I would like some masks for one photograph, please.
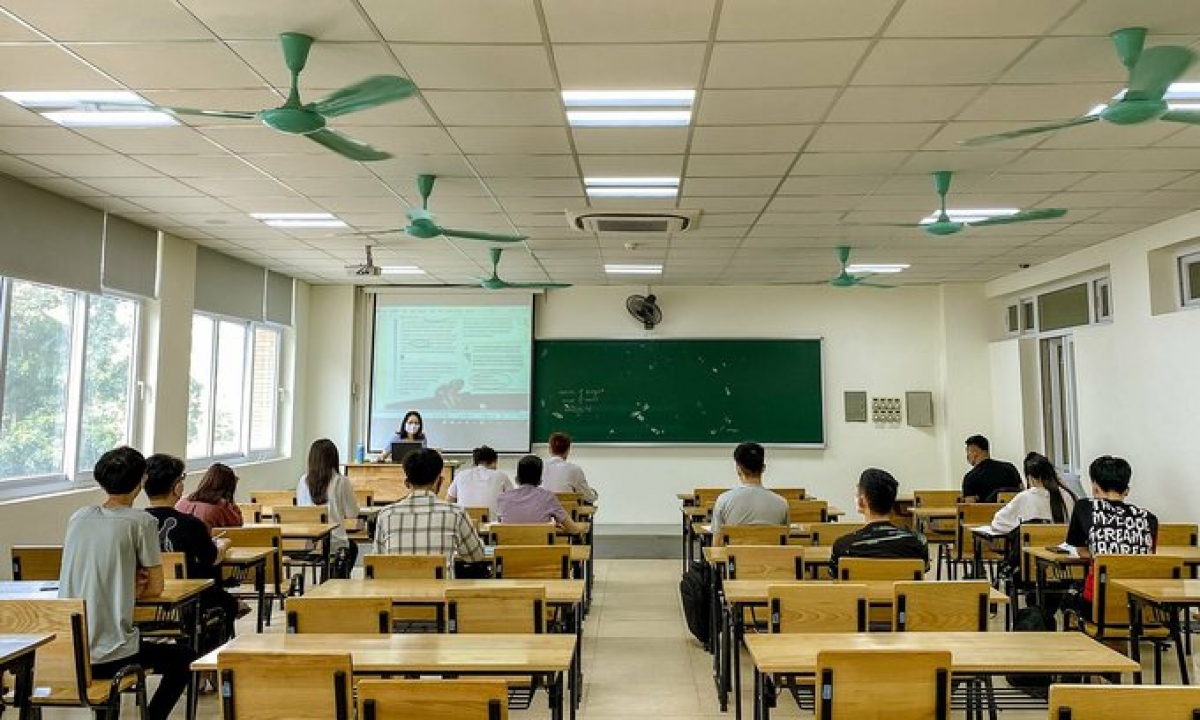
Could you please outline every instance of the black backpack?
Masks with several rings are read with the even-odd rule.
[[[1013,631],[1038,632],[1056,631],[1056,622],[1053,614],[1041,607],[1035,606],[1030,606],[1016,611],[1013,623]],[[1047,674],[1023,674],[1019,675],[1007,675],[1005,679],[1009,685],[1033,697],[1044,699],[1048,697],[1048,690],[1053,678]]]
[[[707,646],[710,641],[711,603],[711,571],[708,565],[700,563],[693,563],[690,569],[683,574],[680,583],[680,591],[685,618],[690,632],[701,642]]]

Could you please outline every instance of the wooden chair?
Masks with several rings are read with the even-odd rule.
[[[770,612],[769,632],[774,633],[799,633],[862,632],[867,629],[867,586],[851,583],[825,582],[803,582],[768,586],[768,601]]]
[[[717,498],[722,494],[731,488],[726,487],[720,488],[696,488],[693,492],[693,505],[696,507],[711,509]]]
[[[1036,584],[1036,567],[1034,559],[1023,551],[1027,548],[1053,547],[1062,543],[1066,536],[1067,524],[1035,523],[1022,523],[1018,530],[1018,546],[1019,560],[1017,576],[1007,593],[1014,598],[1017,590],[1032,590]],[[1069,576],[1061,579],[1073,579]]]
[[[785,487],[773,488],[767,488],[776,494],[790,501],[800,501],[806,499],[806,489],[799,487]]]
[[[858,531],[865,527],[865,523],[855,522],[826,522],[810,524],[809,529],[811,546],[831,546],[840,538]]]
[[[352,694],[353,686],[351,657],[349,653],[311,654],[224,650],[217,656],[222,693],[222,717],[226,720],[287,718],[291,720],[349,720],[353,706]]]
[[[256,524],[262,522],[262,505],[258,503],[236,503],[237,506],[245,523],[252,523]]]
[[[282,561],[282,540],[280,528],[276,526],[257,526],[255,527],[227,528],[214,531],[223,533],[231,541],[231,546],[271,548],[275,550],[265,561],[265,582],[266,594],[270,601],[265,609],[264,622],[270,626],[271,608],[275,600],[279,601],[281,610],[284,605],[284,599],[296,593],[299,583],[298,579],[285,574]],[[250,580],[249,569],[240,567],[227,568],[227,576],[238,579],[242,584],[230,590],[231,593],[244,599],[257,599],[257,594]]]
[[[1011,490],[1007,491],[1000,491],[996,493],[996,502],[1002,505],[1006,504],[1019,494],[1019,491]]]
[[[508,715],[506,682],[480,678],[459,680],[362,680],[356,686],[358,698],[358,720],[409,720],[416,717],[425,720],[506,720]]]
[[[357,505],[361,508],[370,507],[374,506],[375,491],[371,489],[354,489],[353,491]]]
[[[106,712],[108,718],[119,718],[120,693],[129,692],[135,695],[141,718],[146,718],[145,672],[142,667],[132,664],[120,669],[110,681],[92,678],[85,602],[81,599],[0,600],[0,633],[17,634],[55,634],[55,640],[38,648],[35,655],[35,692],[31,700],[37,717],[41,717],[39,707],[82,707]]]
[[[187,579],[187,567],[185,555],[181,552],[161,552],[163,572],[165,578],[182,579]]]
[[[1181,557],[1162,555],[1098,555],[1093,558],[1093,570],[1094,588],[1092,596],[1091,617],[1085,617],[1072,610],[1068,610],[1068,617],[1076,620],[1081,631],[1099,641],[1115,640],[1129,642],[1130,620],[1128,609],[1128,593],[1113,584],[1112,580],[1142,578],[1182,578],[1184,565]],[[1145,608],[1142,620],[1143,627],[1142,640],[1154,643],[1155,684],[1161,684],[1161,651],[1168,642],[1174,644],[1181,670],[1187,661],[1179,631],[1151,608]]]
[[[1069,685],[1055,684],[1050,687],[1049,702],[1050,720],[1105,720],[1122,717],[1129,718],[1143,717],[1150,711],[1157,720],[1194,720],[1200,716],[1200,686]]]
[[[720,528],[720,534],[713,540],[720,545],[786,545],[791,529],[785,525],[728,525]]]
[[[788,499],[789,511],[789,523],[823,523],[828,522],[828,503],[824,500],[794,500]]]
[[[63,549],[61,545],[13,545],[10,550],[12,574],[13,580],[48,581],[57,581],[60,576]]]
[[[306,570],[311,573],[313,586],[318,584],[321,571],[326,567],[328,559],[322,551],[321,544],[306,540],[292,539],[285,539],[282,546],[285,567],[290,575],[293,569],[299,568],[299,575],[302,579]],[[309,524],[324,524],[329,522],[327,505],[311,506],[278,505],[272,507],[274,522],[278,524],[302,523]],[[302,580],[299,591],[303,595],[304,585]]]
[[[839,718],[905,720],[947,720],[950,716],[950,691],[951,653],[947,651],[870,650],[823,651],[817,654],[816,675],[819,688],[814,716],[820,720]]]
[[[489,528],[493,543],[497,545],[537,545],[542,546],[555,544],[557,532],[557,528],[553,525],[546,523],[527,524],[509,523],[492,523]]]
[[[841,557],[838,562],[838,578],[843,581],[888,580],[907,580],[918,581],[922,580],[925,572],[925,561],[918,559],[892,559]]]
[[[345,597],[327,598],[291,597],[286,602],[287,633],[332,633],[365,634],[375,633],[388,634],[392,631],[392,599],[385,597]]]
[[[580,493],[576,492],[556,492],[555,494],[560,503],[565,507],[569,504],[576,505],[583,501]]]
[[[496,578],[539,579],[567,579],[571,578],[570,545],[524,546],[497,545],[494,552],[495,574]]]
[[[894,625],[897,631],[921,632],[926,631],[987,631],[989,608],[990,585],[984,581],[931,582],[919,581],[899,581],[894,584]]]
[[[364,568],[364,578],[369,579],[432,579],[441,580],[446,578],[447,560],[445,556],[436,554],[416,555],[384,555],[371,554],[363,556]]]
[[[783,546],[774,545],[766,546],[734,545],[728,550],[725,568],[728,579],[761,579],[802,580],[804,576],[804,547],[791,545]]]
[[[447,613],[450,623],[449,632],[480,634],[510,633],[514,634],[543,633],[545,628],[545,587],[500,587],[490,588],[482,586],[469,588],[449,587],[445,592]]]
[[[286,506],[295,505],[296,501],[296,494],[294,490],[258,490],[250,492],[251,503],[268,506]]]
[[[973,540],[970,528],[989,524],[996,512],[1003,508],[1003,503],[959,503],[957,507],[957,520],[954,562],[951,566],[950,579],[958,578],[957,566],[964,567],[964,578],[969,576],[965,569],[974,567]],[[994,576],[995,562],[1002,559],[1000,555],[985,548],[982,557],[988,577]]]
[[[1164,523],[1158,525],[1157,540],[1157,546],[1196,546],[1198,542],[1198,536],[1200,529],[1197,524],[1185,523]]]
[[[491,522],[490,513],[490,509],[486,507],[465,507],[464,510],[478,532],[482,524]]]
[[[951,565],[951,550],[957,537],[957,528],[952,518],[926,521],[924,528],[924,534],[929,545],[936,546],[936,579],[941,580],[943,564]],[[916,490],[913,494],[913,508],[955,508],[963,501],[959,490]],[[948,577],[951,571],[947,569]]]
[[[324,505],[318,506],[273,505],[274,521],[278,524],[300,523],[311,524],[324,524],[329,522],[328,515],[328,507]]]

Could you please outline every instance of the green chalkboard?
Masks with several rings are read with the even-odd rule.
[[[615,443],[724,444],[753,440],[762,443],[824,445],[821,340],[681,339],[669,340],[542,340],[535,343],[533,437],[541,442],[553,431],[566,431],[576,442]]]

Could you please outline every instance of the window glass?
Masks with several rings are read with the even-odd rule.
[[[96,297],[89,298],[88,305],[81,414],[80,443],[77,465],[78,470],[90,470],[105,451],[130,441],[131,405],[134,382],[138,306],[135,301],[112,297]]]
[[[187,457],[191,458],[210,456],[209,443],[212,409],[212,363],[215,323],[212,319],[201,315],[195,315],[193,318],[189,388],[188,427]]]
[[[1020,331],[1019,318],[1019,309],[1017,305],[1012,305],[1007,307],[1007,331],[1010,333],[1016,333]]]
[[[212,455],[236,454],[242,450],[242,432],[246,362],[246,342],[247,328],[245,324],[226,321],[221,321],[218,326],[217,350],[215,382]]]
[[[1180,259],[1181,278],[1183,287],[1183,300],[1185,305],[1200,305],[1200,254],[1191,254]]]
[[[255,327],[252,366],[252,381],[250,419],[250,450],[261,450],[273,448],[276,444],[276,392],[278,385],[278,373],[280,338],[280,332],[269,327]]]
[[[1040,330],[1046,331],[1090,324],[1088,288],[1086,283],[1039,295],[1038,300],[1038,326]]]

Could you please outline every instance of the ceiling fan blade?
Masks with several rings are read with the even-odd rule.
[[[1050,132],[1061,129],[1083,125],[1099,121],[1100,117],[1096,115],[1087,115],[1044,125],[1034,126],[1012,131],[962,140],[958,144],[966,146],[974,146],[1018,138],[1030,135]]]
[[[1194,52],[1187,48],[1179,46],[1160,46],[1144,50],[1130,73],[1128,89],[1124,96],[1125,100],[1162,100],[1170,85],[1181,76],[1195,62],[1196,56]]]
[[[462,230],[449,228],[439,227],[440,234],[451,237],[492,242],[514,243],[526,240],[527,236],[499,234],[478,231]]]
[[[371,161],[382,160],[392,157],[389,153],[377,150],[369,145],[327,128],[324,128],[304,135],[309,139],[328,148],[349,159],[359,161]]]
[[[371,77],[349,86],[342,88],[323,98],[309,104],[308,108],[326,117],[335,117],[365,110],[410,97],[417,92],[416,85],[407,79],[398,76],[381,75]]]
[[[1060,208],[1043,208],[1024,211],[1011,215],[994,217],[974,222],[964,223],[972,227],[982,227],[1059,218],[1067,214],[1067,210]]]
[[[1196,125],[1200,125],[1200,111],[1174,110],[1169,110],[1160,117],[1161,120],[1172,122]]]
[[[919,223],[842,223],[841,225],[845,227],[881,227],[904,228],[915,228],[920,226]]]
[[[556,289],[567,288],[573,285],[565,283],[540,283],[512,282],[502,281],[504,286],[508,288],[533,288]]]
[[[405,228],[400,228],[395,228],[374,230],[343,233],[335,233],[330,237],[371,237],[381,235],[405,233]]]
[[[107,102],[89,103],[99,112],[110,111],[156,111],[174,115],[184,115],[214,117],[237,119],[253,119],[257,117],[259,111],[223,110],[215,110],[168,106],[139,103]]]
[[[866,287],[880,289],[893,289],[898,286],[860,281],[854,283],[851,287]]]

